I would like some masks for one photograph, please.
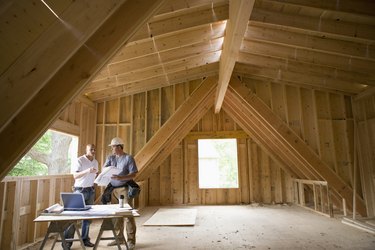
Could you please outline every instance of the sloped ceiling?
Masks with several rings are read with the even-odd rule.
[[[97,40],[113,33],[116,28],[115,21],[110,21],[114,26],[103,31],[106,23],[125,5],[131,2],[144,7],[148,1],[94,0],[87,1],[55,0],[36,1],[20,0],[2,2],[0,6],[0,47],[2,56],[0,66],[0,162],[1,177],[5,175],[13,163],[26,151],[70,100],[81,92],[91,100],[97,102],[209,76],[239,76],[263,82],[276,82],[342,92],[355,95],[375,85],[375,2],[370,0],[331,0],[319,1],[297,0],[242,0],[234,1],[212,0],[167,0],[156,13],[157,5],[148,7],[151,18],[140,18],[139,27],[130,22],[122,23],[134,25],[122,42],[105,43]],[[51,105],[55,99],[42,92],[49,88],[58,92],[63,89],[64,80],[72,85],[66,85],[66,94],[56,102],[56,108],[44,111],[46,119],[36,126],[32,112],[37,113],[40,107]],[[4,141],[14,141],[14,137],[19,145],[9,151]],[[231,40],[240,47],[226,52],[224,48]],[[92,55],[78,61],[81,49]],[[79,75],[71,76],[69,72],[72,67],[76,70],[82,68]],[[22,128],[22,124],[35,124],[35,129]],[[219,91],[225,95],[226,85],[222,84]],[[248,13],[235,5],[252,9]],[[125,8],[122,15],[134,15]],[[235,22],[233,33],[227,30]],[[224,59],[234,62],[228,67]],[[78,59],[72,64],[66,64],[73,58]],[[119,52],[105,54],[106,50]],[[95,50],[97,45],[103,51]],[[142,14],[140,9],[134,14]],[[243,26],[243,31],[235,28]],[[108,62],[109,55],[114,55]],[[26,142],[19,141],[26,137]],[[69,70],[61,71],[64,67]]]

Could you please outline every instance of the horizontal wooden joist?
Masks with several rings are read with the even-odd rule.
[[[279,69],[283,71],[288,71],[310,75],[315,76],[319,76],[323,79],[329,79],[347,82],[349,83],[366,85],[370,82],[374,75],[358,72],[352,72],[331,67],[321,65],[317,65],[313,63],[300,62],[295,60],[291,58],[283,58],[275,57],[267,55],[263,55],[255,53],[241,52],[239,55],[237,62],[249,65],[255,65],[259,67],[266,67],[270,68]]]
[[[120,97],[134,94],[142,92],[148,91],[175,84],[197,79],[201,79],[205,77],[217,75],[219,70],[219,62],[207,64],[189,69],[173,72],[168,74],[168,79],[165,75],[161,75],[154,77],[137,81],[114,87],[95,92],[87,93],[85,94],[92,100],[98,102],[112,99],[116,97]],[[103,80],[103,84],[113,84],[111,83]]]
[[[225,28],[225,21],[220,21],[218,22],[210,23],[187,29],[181,30],[177,32],[170,34],[170,33],[159,36],[154,36],[154,37],[132,42],[123,47],[117,54],[116,56],[112,58],[109,64],[131,59],[157,52],[166,51],[177,48],[199,44],[205,42],[211,41],[224,36]]]
[[[358,0],[354,1],[350,0],[342,0],[338,1],[334,0],[316,1],[304,0],[283,0],[280,2],[292,5],[298,5],[297,7],[301,6],[306,6],[314,8],[331,10],[332,11],[348,13],[348,14],[353,13],[368,15],[373,15],[375,7],[375,2],[371,0]],[[267,2],[274,2],[278,3],[281,0],[273,0]]]
[[[238,138],[236,139],[243,138],[250,138],[248,134],[242,130],[236,130],[234,131],[211,131],[203,132],[205,131],[200,132],[194,131],[188,132],[190,133],[186,135],[186,139],[190,139],[194,140],[201,139],[217,139],[234,138]]]
[[[259,22],[251,21],[245,35],[245,39],[255,39],[261,41],[266,41],[272,43],[297,47],[302,48],[308,48],[313,50],[334,53],[340,55],[350,56],[360,58],[375,60],[375,44],[372,42],[364,42],[358,38],[358,41],[351,41],[343,40],[343,38],[328,34],[324,34],[317,32],[302,30],[295,28]]]
[[[261,22],[291,27],[325,33],[328,33],[347,37],[347,39],[359,40],[357,39],[374,40],[375,38],[374,26],[375,22],[375,17],[366,15],[364,16],[356,14],[339,12],[325,9],[318,9],[307,6],[309,1],[307,1],[302,5],[289,4],[285,2],[272,1],[268,0],[264,0],[257,2],[250,20]]]
[[[219,21],[223,21],[228,19],[229,13],[228,3],[229,2],[225,1],[220,3],[212,5],[211,3],[200,6],[196,6],[178,11],[155,16],[141,29],[132,37],[131,42],[147,38],[164,35],[164,34],[178,32],[183,29],[187,29],[193,27],[206,24],[214,23]]]
[[[139,169],[139,171],[135,179],[139,181],[147,180],[153,172],[170,154],[201,118],[213,105],[215,87],[217,83],[217,77],[209,77],[202,82],[201,84],[191,95],[162,126],[135,156],[135,160]]]
[[[294,72],[286,70],[275,68],[266,67],[254,65],[249,65],[241,63],[237,63],[234,69],[234,73],[247,77],[256,77],[266,79],[277,82],[279,81],[283,82],[287,82],[298,85],[305,86],[315,87],[324,89],[328,89],[332,91],[338,91],[350,94],[357,94],[365,89],[366,85],[345,81],[328,77],[323,77],[306,72]]]
[[[325,66],[347,71],[350,72],[357,72],[370,75],[375,78],[375,73],[373,69],[375,68],[375,60],[355,57],[344,55],[339,55],[335,53],[330,53],[326,51],[319,51],[312,49],[293,46],[286,44],[279,44],[262,40],[252,39],[244,39],[242,43],[241,50],[243,52],[247,52],[251,53],[255,52],[262,55],[290,59],[300,62],[305,62],[321,66]]]
[[[319,180],[325,180],[341,197],[346,199],[350,205],[353,198],[353,189],[346,183],[324,162],[318,156],[309,146],[278,117],[272,112],[266,104],[238,80],[232,79],[231,83],[228,89],[228,96],[224,99],[225,106],[224,110],[229,109],[237,110],[243,114],[235,116],[236,119],[242,119],[249,122],[258,121],[257,125],[260,126],[261,131],[267,131],[264,135],[272,141],[271,145],[272,149],[282,148],[282,155],[286,156],[292,160],[294,164],[291,166],[295,169],[299,169],[304,173],[309,173]],[[366,215],[366,207],[362,198],[356,193],[356,201],[357,211],[362,215]],[[253,127],[242,122],[242,127],[245,131]],[[312,179],[311,177],[306,179]]]

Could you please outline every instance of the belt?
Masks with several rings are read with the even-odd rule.
[[[92,190],[95,188],[92,186],[90,187],[74,187],[74,190],[82,190],[80,191],[87,190]]]

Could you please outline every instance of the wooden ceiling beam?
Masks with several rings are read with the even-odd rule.
[[[229,19],[227,22],[225,38],[223,47],[223,51],[221,55],[219,70],[219,76],[218,87],[216,92],[215,101],[215,113],[219,113],[225,94],[229,81],[231,77],[232,73],[244,35],[248,25],[248,21],[250,17],[254,4],[255,0],[230,0],[229,9]]]
[[[218,75],[219,62],[214,62],[216,63],[207,64],[189,69],[185,69],[180,71],[174,72],[168,74],[168,81],[165,76],[166,75],[161,75],[146,79],[142,79],[138,81],[132,82],[127,83],[123,85],[106,89],[99,91],[86,94],[92,101],[98,102],[112,99],[118,97],[126,96],[159,88],[179,83],[211,76]]]
[[[318,9],[304,5],[298,5],[275,1],[263,0],[258,2],[255,6],[251,17],[251,21],[255,21],[291,27],[325,33],[335,34],[335,35],[350,37],[354,40],[362,39],[369,40],[375,40],[375,32],[372,31],[375,29],[375,17],[371,16],[362,16],[357,14],[340,12],[324,9]]]
[[[88,3],[77,1],[72,3],[67,10],[65,10],[59,18],[55,17],[55,22],[44,32],[39,37],[0,77],[0,107],[8,107],[0,109],[0,131],[2,131],[5,127],[41,89],[53,75],[66,61],[70,57],[79,49],[92,34],[112,12],[116,10],[121,2],[117,1],[109,1],[93,0]],[[45,7],[46,11],[50,11]]]
[[[228,9],[229,11],[227,0],[213,5],[211,2],[202,6],[196,6],[178,11],[155,16],[146,24],[134,35],[130,41],[136,41],[148,38],[159,36],[166,34],[171,34],[175,33],[178,34],[180,30],[188,29],[194,27],[226,20],[228,19],[229,14]]]
[[[225,110],[232,108],[238,109],[238,114],[234,118],[238,120],[243,119],[250,123],[241,123],[241,127],[246,131],[253,129],[251,122],[256,121],[256,125],[260,132],[264,132],[261,136],[269,138],[272,144],[270,146],[275,149],[274,153],[278,153],[277,148],[281,149],[283,155],[292,160],[293,164],[291,167],[294,169],[299,169],[306,174],[311,174],[313,178],[321,178],[328,182],[329,186],[343,198],[347,201],[347,205],[351,208],[353,197],[353,191],[351,187],[340,178],[338,174],[333,171],[326,163],[322,161],[316,153],[292,130],[280,118],[276,116],[268,106],[237,79],[232,78],[231,84],[228,88],[227,95],[224,101]],[[362,216],[366,216],[366,205],[362,198],[356,193],[356,209]],[[231,114],[226,111],[229,115]]]
[[[285,59],[276,57],[261,55],[253,53],[248,53],[240,52],[238,58],[237,62],[240,63],[246,64],[250,66],[254,65],[258,67],[272,68],[277,69],[283,71],[289,71],[299,73],[305,73],[314,76],[319,77],[325,80],[335,80],[342,81],[355,84],[359,84],[368,85],[371,81],[373,79],[373,75],[363,73],[359,72],[349,72],[345,70],[341,70],[336,68],[318,65],[313,63],[309,63],[299,62],[295,60],[290,58]]]
[[[373,10],[375,9],[375,2],[371,0],[358,0],[354,1],[350,0],[340,0],[339,2],[335,0],[316,1],[304,0],[275,0],[271,2],[279,2],[296,5],[303,6],[307,6],[315,8],[331,10],[332,11],[362,14],[367,15],[372,15],[374,14]]]
[[[269,80],[273,81],[288,82],[300,85],[332,90],[347,93],[352,95],[357,94],[365,89],[367,85],[360,84],[341,80],[330,77],[322,78],[321,76],[307,72],[296,72],[275,68],[266,67],[254,65],[248,65],[241,63],[236,63],[234,71],[237,75],[241,75],[247,77],[258,77]]]
[[[169,86],[169,74],[173,74],[173,73],[191,69],[205,65],[211,64],[219,61],[221,50],[207,53],[203,55],[198,55],[192,56],[169,62],[162,64],[157,64],[151,67],[142,68],[134,71],[130,71],[126,74],[114,75],[91,83],[85,90],[86,95],[90,96],[93,93],[115,87],[117,87],[137,82],[154,78],[158,78],[162,77],[166,82]]]
[[[263,40],[245,39],[242,43],[241,50],[242,52],[255,53],[266,56],[276,57],[295,60],[295,61],[300,62],[314,64],[318,66],[325,66],[356,73],[357,72],[371,75],[375,77],[375,73],[373,69],[375,68],[375,60],[368,59],[349,56],[347,55],[339,55],[336,53],[330,53],[307,48],[303,48],[295,46],[291,46],[286,44],[277,44]]]
[[[199,87],[193,92],[179,108],[163,125],[134,157],[139,171],[135,179],[137,181],[143,181],[148,179],[154,171],[172,152],[175,148],[183,139],[202,117],[213,105],[214,96],[217,79],[216,77],[209,77],[203,81]]]
[[[349,40],[345,40],[342,36],[340,37],[329,34],[324,34],[317,32],[297,29],[295,28],[276,25],[259,22],[251,21],[243,39],[252,39],[260,41],[266,41],[270,43],[285,45],[292,47],[307,48],[315,51],[319,51],[358,58],[361,58],[369,60],[375,60],[375,44],[371,41],[365,41],[358,39],[355,41]]]
[[[157,9],[164,1],[144,0],[126,1],[119,5],[117,9],[110,15],[79,49],[75,50],[69,59],[61,60],[65,63],[53,74],[49,71],[42,72],[43,76],[47,75],[51,77],[36,94],[8,124],[0,133],[0,179],[3,179],[10,170],[53,122],[67,105],[71,101],[78,95],[95,74],[123,44],[127,42],[137,29],[154,15]],[[14,99],[25,101],[19,95]],[[47,57],[45,63],[52,61]],[[11,148],[8,143],[13,143]]]

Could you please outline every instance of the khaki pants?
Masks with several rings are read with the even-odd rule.
[[[132,243],[135,244],[136,242],[136,225],[134,217],[128,217],[130,218],[125,218],[126,223],[127,241]],[[124,204],[128,203],[129,205],[133,207],[133,198],[129,198],[128,195],[128,188],[122,187],[120,188],[116,188],[113,190],[113,194],[118,200],[120,196],[120,195],[124,195]],[[124,230],[124,219],[116,219],[115,224],[115,229],[118,230]]]

